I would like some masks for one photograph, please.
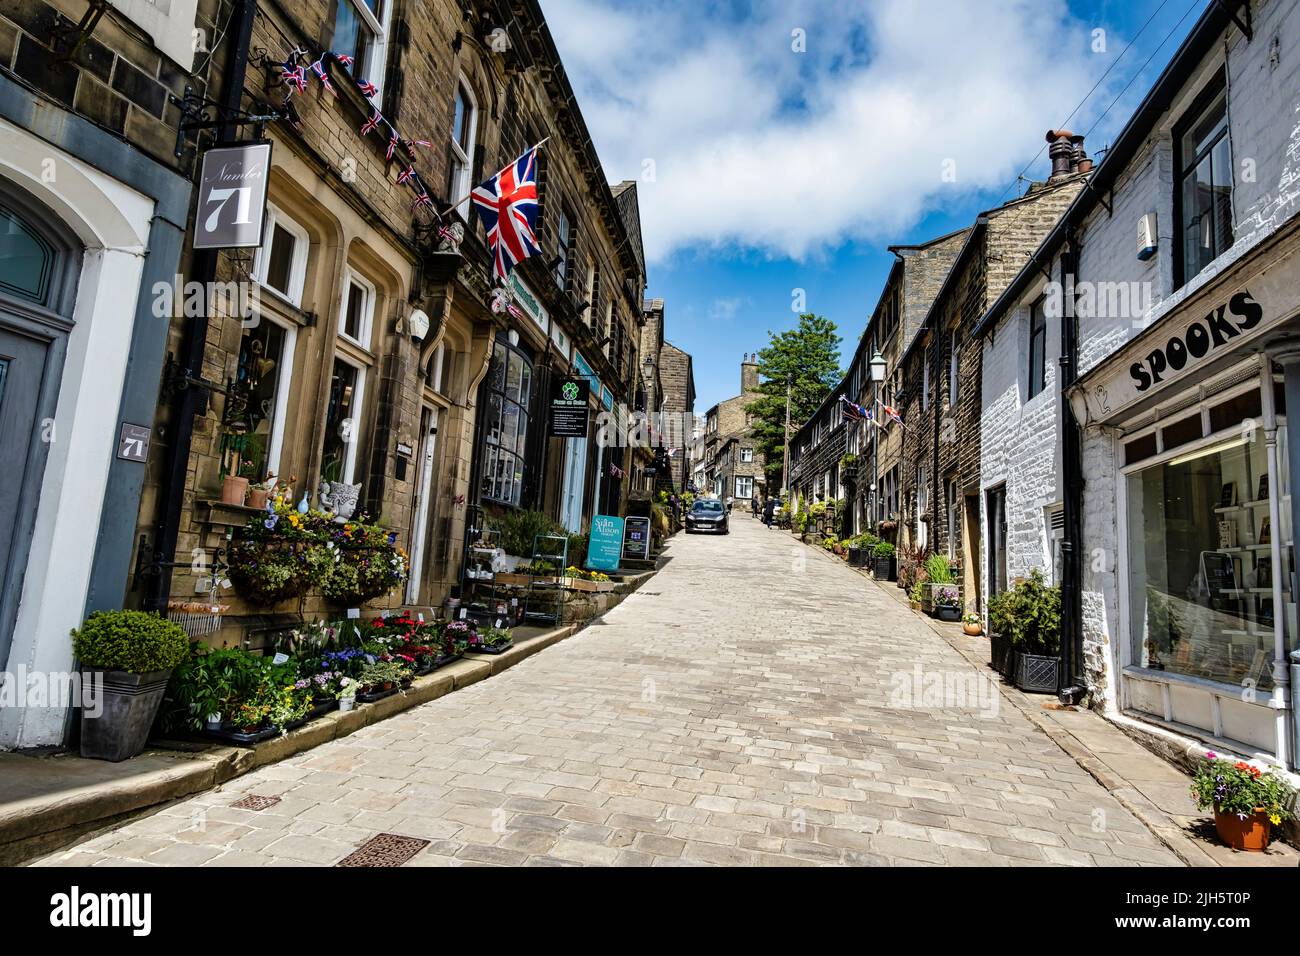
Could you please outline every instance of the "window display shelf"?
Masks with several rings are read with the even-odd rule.
[[[1222,514],[1239,513],[1253,510],[1262,507],[1266,507],[1270,504],[1270,499],[1262,498],[1236,505],[1228,506],[1217,506],[1213,509],[1216,514]],[[1280,496],[1280,501],[1290,501],[1290,494]]]

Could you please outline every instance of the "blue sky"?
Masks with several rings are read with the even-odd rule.
[[[848,361],[893,259],[885,246],[921,242],[969,224],[975,214],[1017,194],[1016,174],[1042,180],[1048,170],[1043,134],[1062,125],[1087,136],[1086,148],[1094,157],[1123,124],[1210,0],[893,0],[730,2],[723,0],[541,0],[609,180],[637,179],[648,260],[648,295],[666,299],[666,337],[694,355],[698,412],[738,392],[740,357],[765,345],[769,332],[794,326],[796,290],[802,290],[807,308],[837,322]]]

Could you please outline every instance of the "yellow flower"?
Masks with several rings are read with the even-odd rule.
[[[1275,813],[1271,813],[1269,816],[1270,822],[1275,825],[1280,825],[1281,821],[1280,814]]]

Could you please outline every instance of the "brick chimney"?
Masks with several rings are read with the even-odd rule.
[[[1049,130],[1046,134],[1046,140],[1049,144],[1048,153],[1052,166],[1049,182],[1053,182],[1070,175],[1074,171],[1075,155],[1075,148],[1073,144],[1074,134],[1068,130]],[[1080,143],[1083,137],[1079,137]]]
[[[759,386],[759,369],[756,353],[746,353],[743,357],[741,367],[741,388],[742,394],[756,391]]]

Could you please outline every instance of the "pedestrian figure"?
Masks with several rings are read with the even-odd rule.
[[[751,513],[754,518],[758,518],[759,514],[760,504],[759,498],[755,493],[751,500]]]
[[[726,508],[729,515],[733,508],[734,501],[733,497],[729,495],[726,499]]]
[[[775,511],[775,499],[769,496],[764,506],[763,517],[765,526],[770,530],[772,526],[773,519]]]

